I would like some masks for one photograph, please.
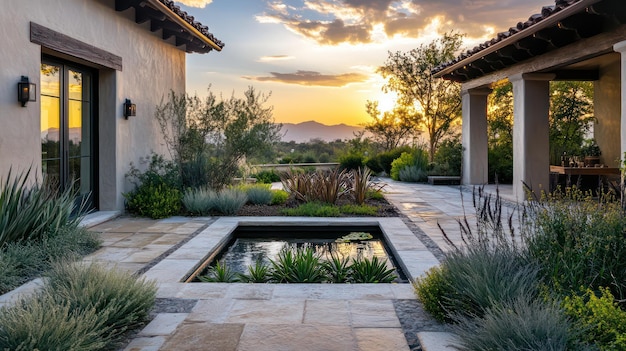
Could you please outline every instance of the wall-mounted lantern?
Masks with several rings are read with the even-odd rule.
[[[132,103],[130,99],[126,99],[124,105],[123,104],[124,110],[124,117],[127,119],[132,116],[136,116],[136,105]]]
[[[29,82],[29,78],[25,76],[21,76],[21,79],[18,83],[18,101],[22,104],[22,108],[26,106],[27,102],[32,101],[32,102],[36,101],[36,84]]]

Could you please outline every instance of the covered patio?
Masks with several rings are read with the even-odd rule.
[[[622,155],[626,150],[626,62],[626,4],[621,0],[556,0],[554,5],[542,7],[540,14],[532,15],[527,22],[521,22],[489,41],[469,50],[452,61],[436,68],[433,72],[437,77],[462,83],[463,155],[463,184],[486,184],[488,179],[487,98],[494,83],[507,79],[512,83],[514,103],[513,146],[513,194],[519,201],[526,197],[524,183],[537,193],[549,189],[550,179],[549,144],[549,82],[558,80],[585,81],[594,81],[594,113],[597,120],[594,125],[594,136],[602,152],[600,163],[609,168],[617,168]]]

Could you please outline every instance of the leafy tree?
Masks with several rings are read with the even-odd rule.
[[[213,188],[218,189],[229,183],[238,170],[245,157],[253,152],[262,152],[279,140],[280,125],[273,122],[272,107],[264,107],[270,95],[258,93],[250,86],[241,99],[233,95],[228,99],[217,98],[210,90],[204,102],[196,96],[192,97],[170,93],[169,101],[157,107],[156,117],[159,122],[164,139],[172,157],[180,166],[184,186],[208,185]]]
[[[493,91],[488,98],[489,112],[487,117],[488,123],[488,162],[489,182],[512,183],[513,167],[513,97],[512,84],[506,81],[502,81],[493,86]]]
[[[551,96],[550,105],[550,160],[551,164],[560,164],[560,157],[565,153],[569,155],[580,155],[582,145],[586,134],[590,131],[591,123],[595,118],[593,115],[593,82],[567,81],[559,81],[550,83]]]
[[[386,91],[394,91],[398,93],[400,104],[406,106],[414,106],[421,111],[418,127],[426,130],[429,138],[429,160],[433,160],[436,149],[439,143],[456,120],[460,117],[461,107],[460,85],[454,82],[432,77],[431,70],[436,67],[455,58],[457,52],[461,46],[463,35],[452,32],[428,44],[421,46],[406,53],[401,52],[391,53],[383,66],[379,67],[378,72],[388,81],[383,88]]]
[[[369,123],[364,124],[365,130],[372,133],[374,142],[380,145],[383,151],[389,151],[404,144],[408,138],[414,135],[416,131],[415,127],[419,123],[420,115],[414,108],[400,105],[396,106],[392,111],[381,113],[378,108],[378,102],[367,101],[366,105],[367,113],[375,120]]]

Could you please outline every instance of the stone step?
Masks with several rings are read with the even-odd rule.
[[[421,347],[422,351],[455,351],[458,349],[452,346],[454,345],[459,345],[459,340],[456,334],[446,332],[418,332],[417,334]]]
[[[460,176],[428,176],[428,183],[432,185],[459,185],[460,183]]]

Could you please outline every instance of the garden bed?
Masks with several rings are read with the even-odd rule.
[[[236,216],[282,216],[286,215],[282,212],[286,209],[295,209],[302,203],[293,199],[291,199],[280,205],[262,205],[246,204],[237,212]],[[379,217],[398,217],[399,215],[395,207],[384,199],[366,199],[365,204],[376,207],[378,211],[373,215],[341,214],[340,217],[368,216]],[[352,200],[348,198],[340,198],[337,202],[337,206],[353,204]]]

